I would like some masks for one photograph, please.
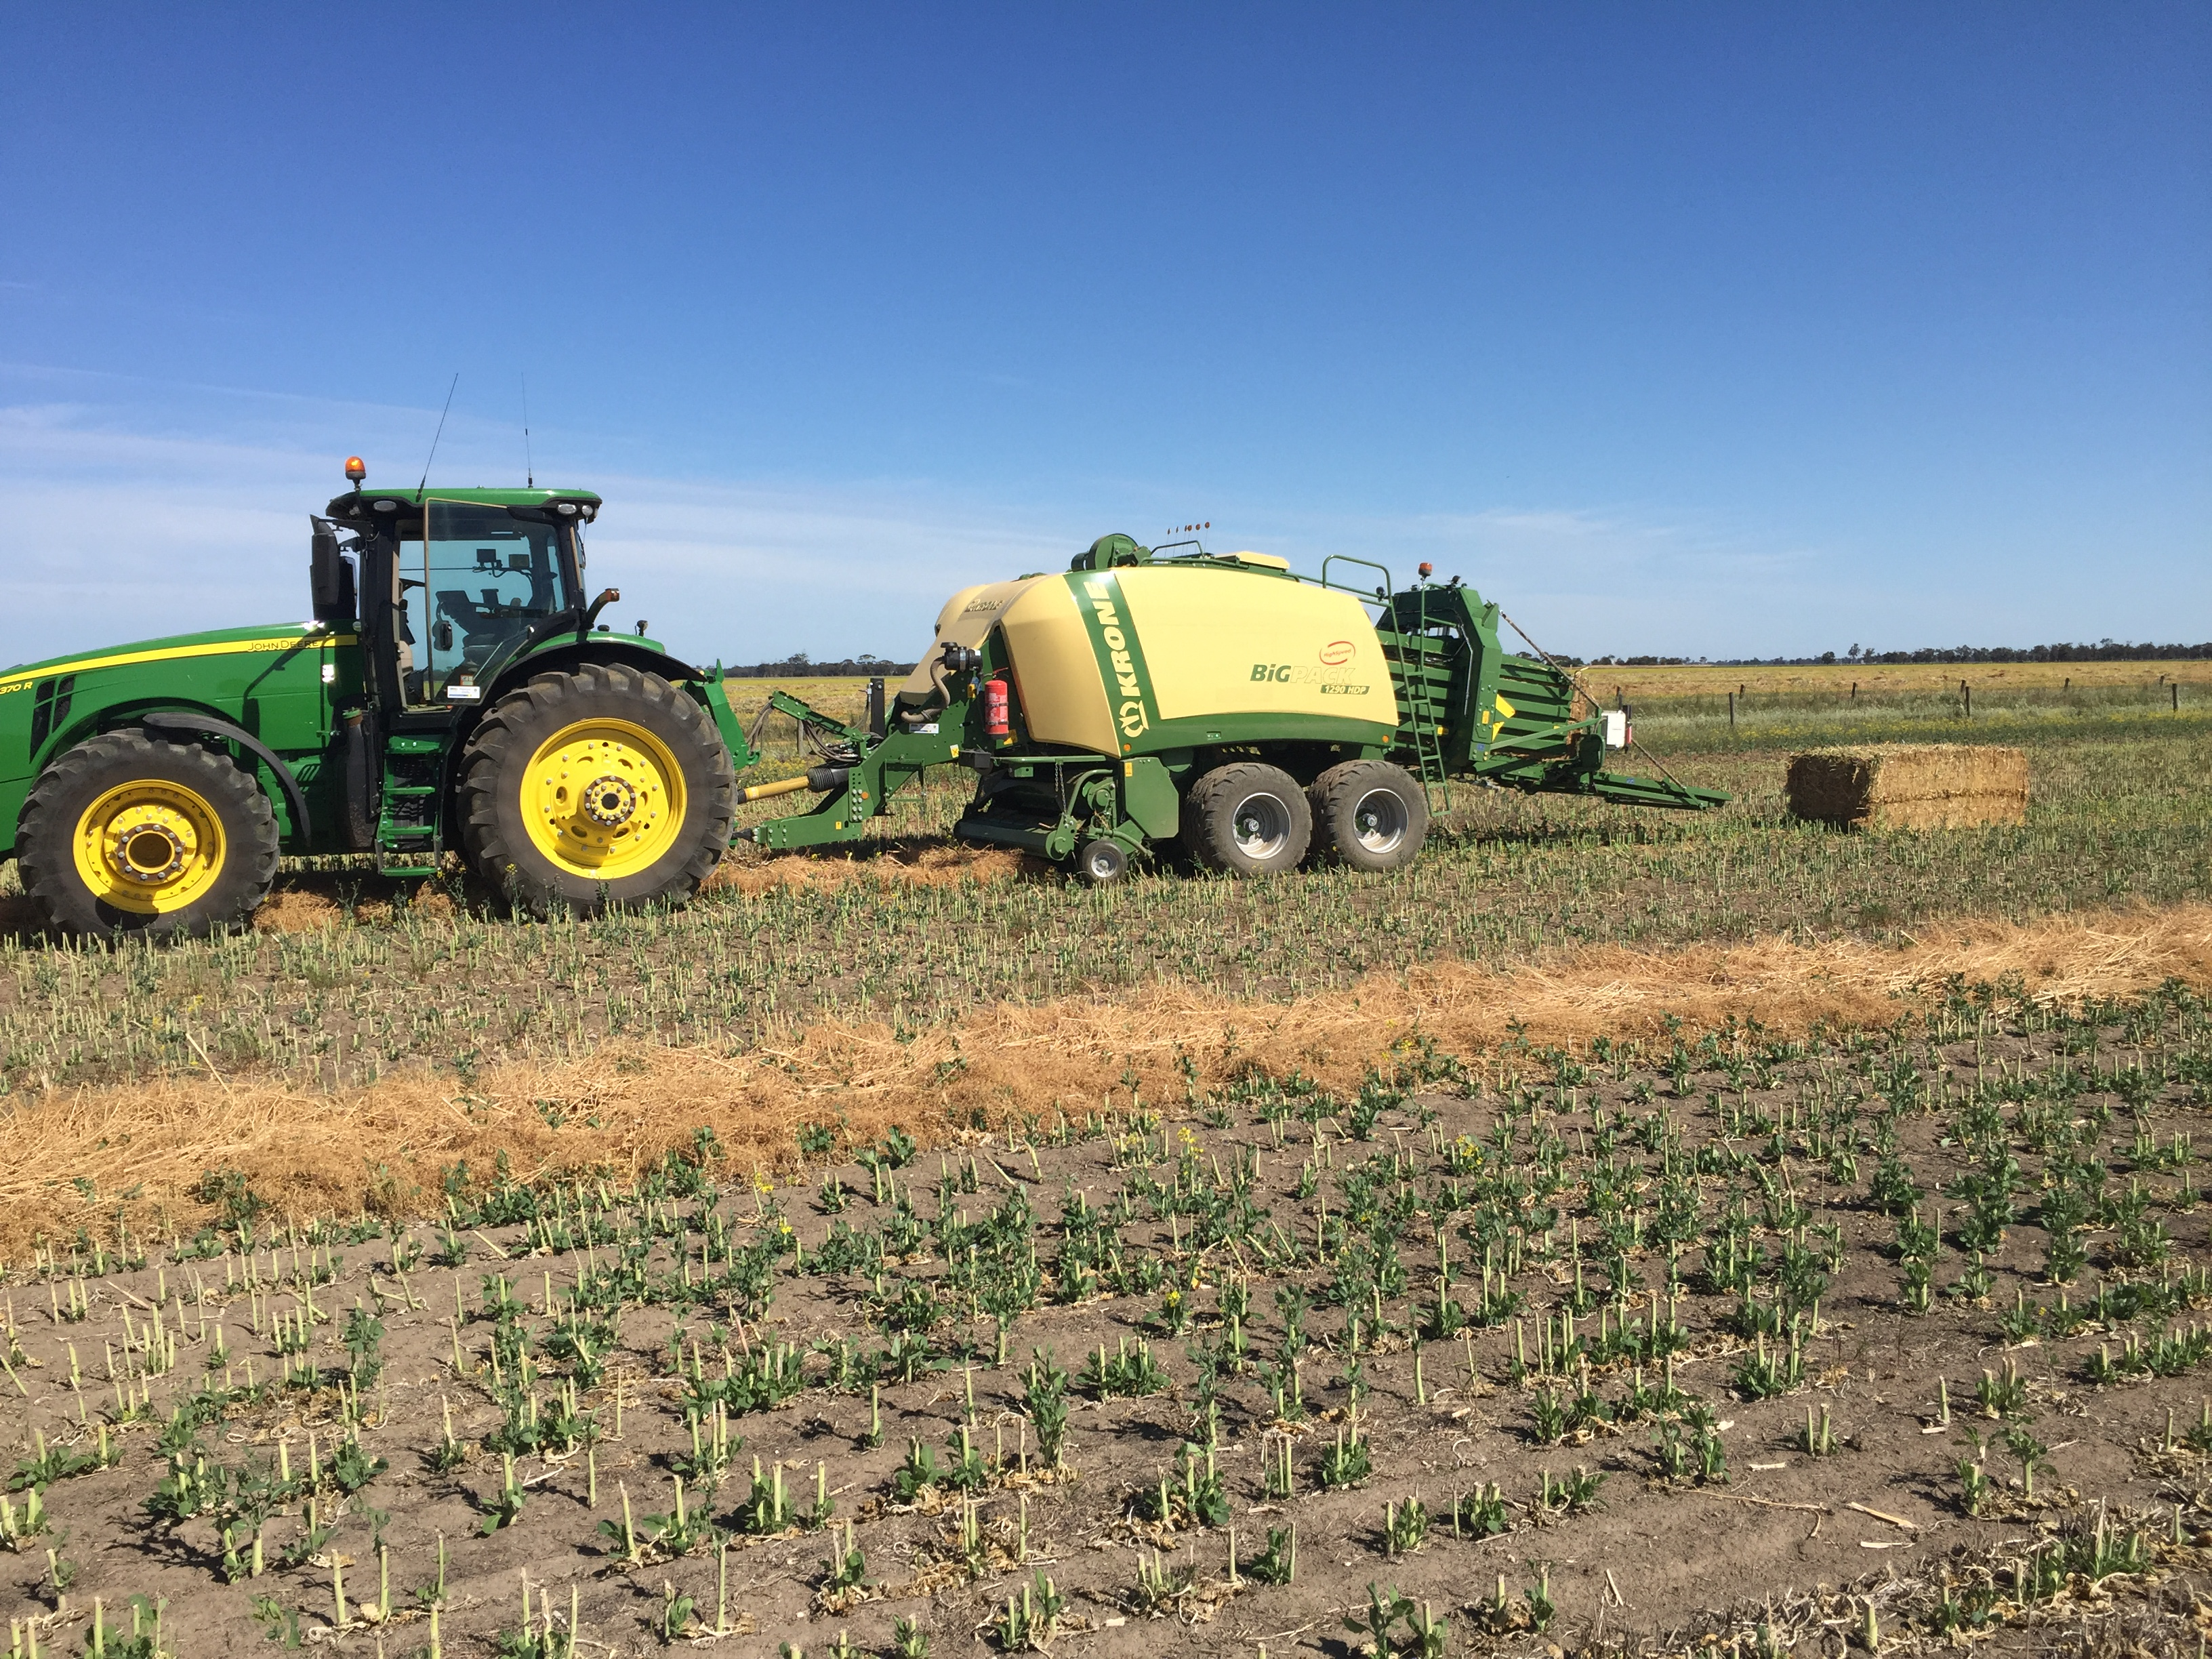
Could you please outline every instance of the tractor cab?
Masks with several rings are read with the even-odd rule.
[[[331,501],[327,518],[316,519],[311,563],[318,620],[343,626],[358,621],[367,674],[383,708],[419,714],[476,705],[504,665],[557,634],[586,634],[597,613],[582,597],[583,526],[597,515],[600,499],[589,493],[547,489],[357,490]]]

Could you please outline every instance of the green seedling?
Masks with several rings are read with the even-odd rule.
[[[1497,1483],[1477,1486],[1473,1492],[1455,1496],[1449,1513],[1455,1536],[1480,1538],[1501,1534],[1510,1529],[1509,1510]]]
[[[764,1474],[759,1458],[755,1458],[750,1492],[738,1511],[739,1525],[744,1531],[760,1536],[772,1535],[789,1529],[797,1521],[794,1506],[785,1486],[783,1467],[779,1461]],[[682,1482],[677,1481],[678,1516],[681,1520]]]
[[[1320,1479],[1324,1488],[1333,1489],[1352,1486],[1367,1478],[1372,1468],[1369,1452],[1354,1424],[1348,1431],[1340,1426],[1333,1447],[1324,1451],[1320,1469]]]
[[[1366,1651],[1375,1659],[1390,1659],[1394,1650],[1393,1632],[1401,1619],[1409,1617],[1414,1610],[1413,1602],[1401,1595],[1395,1585],[1379,1586],[1370,1581],[1368,1586],[1369,1607],[1360,1613],[1346,1615],[1343,1620],[1345,1629],[1365,1638]]]
[[[1996,1487],[1980,1463],[1984,1445],[1978,1435],[1969,1430],[1966,1441],[1975,1448],[1973,1456],[1961,1456],[1954,1460],[1954,1469],[1961,1488],[1961,1506],[1967,1516],[1979,1517]]]
[[[1018,1596],[1010,1594],[1003,1613],[991,1632],[1000,1649],[1006,1652],[1046,1651],[1053,1637],[1058,1632],[1060,1618],[1065,1608],[1064,1598],[1058,1594],[1052,1580],[1040,1571],[1020,1591]]]
[[[526,1492],[516,1478],[513,1455],[507,1453],[502,1458],[502,1480],[499,1493],[486,1503],[484,1516],[479,1525],[480,1534],[486,1536],[515,1523],[526,1503]]]
[[[1401,1503],[1385,1505],[1383,1534],[1384,1554],[1393,1557],[1418,1552],[1426,1541],[1430,1520],[1425,1508],[1418,1496],[1412,1496]]]
[[[1598,1495],[1607,1476],[1602,1473],[1595,1473],[1579,1464],[1571,1475],[1556,1478],[1547,1470],[1540,1471],[1540,1508],[1565,1513],[1579,1513],[1602,1505]]]
[[[1163,1554],[1139,1550],[1138,1563],[1138,1584],[1135,1599],[1138,1609],[1149,1614],[1173,1610],[1191,1590],[1196,1571],[1189,1565],[1168,1568]]]
[[[1556,1607],[1550,1593],[1547,1568],[1540,1568],[1538,1584],[1523,1593],[1528,1607],[1530,1627],[1540,1635],[1547,1632],[1556,1615]]]
[[[1269,1528],[1267,1548],[1242,1570],[1243,1574],[1264,1584],[1282,1585],[1291,1583],[1295,1577],[1297,1551],[1295,1525],[1281,1528]]]
[[[2009,1358],[2002,1363],[2002,1374],[1984,1370],[1976,1389],[1977,1399],[1986,1418],[2032,1421],[2034,1414],[2029,1408],[2027,1382],[2019,1376],[2014,1363]]]
[[[679,1594],[672,1584],[663,1583],[663,1602],[658,1621],[658,1628],[664,1643],[672,1644],[685,1635],[696,1620],[696,1616],[695,1599],[688,1595]],[[785,1652],[795,1652],[787,1644]]]
[[[854,1523],[848,1519],[845,1524],[843,1547],[819,1563],[824,1575],[821,1590],[831,1596],[863,1589],[866,1583],[865,1555],[854,1541]]]
[[[893,1477],[893,1492],[897,1501],[903,1504],[913,1504],[920,1501],[924,1493],[938,1490],[943,1482],[942,1472],[938,1468],[933,1449],[918,1438],[910,1440],[908,1455]]]
[[[2049,1473],[2053,1469],[2047,1458],[2049,1448],[2036,1438],[2024,1425],[2016,1424],[2008,1428],[2000,1438],[2007,1449],[2021,1465],[2023,1498],[2032,1503],[2034,1498],[2034,1480],[2038,1473]]]

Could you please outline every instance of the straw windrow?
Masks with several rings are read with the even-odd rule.
[[[1888,1025],[1915,991],[2019,975],[2028,995],[2059,1003],[2142,993],[2169,979],[2212,987],[2212,905],[2050,918],[2024,927],[1991,921],[1956,923],[1903,951],[1850,939],[1807,946],[1776,939],[1658,954],[1596,946],[1511,970],[1448,961],[1288,1002],[1243,1000],[1174,982],[1127,997],[994,1004],[962,1020],[903,1034],[879,1023],[831,1019],[790,1024],[743,1054],[640,1042],[610,1043],[585,1058],[488,1066],[468,1089],[424,1071],[325,1094],[246,1078],[182,1077],[18,1096],[0,1115],[0,1259],[25,1256],[35,1235],[110,1228],[124,1192],[133,1231],[195,1226],[210,1212],[188,1195],[208,1170],[240,1169],[272,1206],[300,1218],[369,1209],[400,1218],[436,1212],[445,1171],[462,1162],[485,1176],[504,1153],[515,1179],[598,1170],[623,1181],[710,1127],[732,1170],[787,1165],[802,1123],[841,1124],[848,1141],[864,1145],[898,1123],[925,1141],[953,1139],[969,1128],[1130,1106],[1132,1081],[1143,1101],[1170,1102],[1250,1069],[1355,1091],[1370,1066],[1391,1067],[1424,1038],[1454,1055],[1478,1056],[1513,1036],[1543,1044],[1658,1034],[1673,1016],[1690,1032],[1755,1020],[1769,1032]],[[78,1197],[72,1176],[100,1170],[98,1195]]]

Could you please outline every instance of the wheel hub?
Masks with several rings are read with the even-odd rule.
[[[143,915],[157,915],[185,909],[207,895],[222,876],[226,862],[226,837],[222,817],[210,800],[189,786],[167,777],[142,776],[115,785],[85,806],[77,819],[73,838],[73,861],[77,876],[96,902]]]
[[[611,829],[627,823],[637,811],[638,793],[629,781],[612,774],[604,774],[586,785],[582,792],[583,812],[596,823]]]
[[[1353,811],[1354,836],[1368,852],[1381,855],[1393,851],[1402,842],[1407,830],[1407,816],[1403,802],[1389,789],[1376,789],[1360,799]]]
[[[1248,856],[1261,861],[1278,855],[1290,835],[1290,815],[1281,802],[1270,794],[1255,794],[1239,804],[1232,816],[1233,832],[1237,846]]]
[[[118,876],[148,887],[169,880],[182,871],[197,849],[189,825],[150,817],[118,823],[108,831],[107,861]]]
[[[613,716],[598,716],[561,729],[539,745],[518,782],[530,838],[537,850],[564,872],[593,880],[614,881],[649,871],[676,846],[686,818],[682,769],[665,743],[642,724]]]

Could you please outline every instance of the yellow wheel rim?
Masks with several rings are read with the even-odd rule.
[[[628,721],[601,718],[571,725],[545,741],[532,757],[522,782],[521,808],[533,845],[558,867],[575,874],[612,882],[650,869],[677,844],[685,814],[686,799],[682,772],[669,749],[648,730]]]
[[[98,901],[117,908],[148,915],[184,909],[204,895],[221,876],[227,850],[220,818],[208,800],[187,787],[164,780],[140,780],[116,787],[100,796],[79,817],[73,842],[78,875]]]

